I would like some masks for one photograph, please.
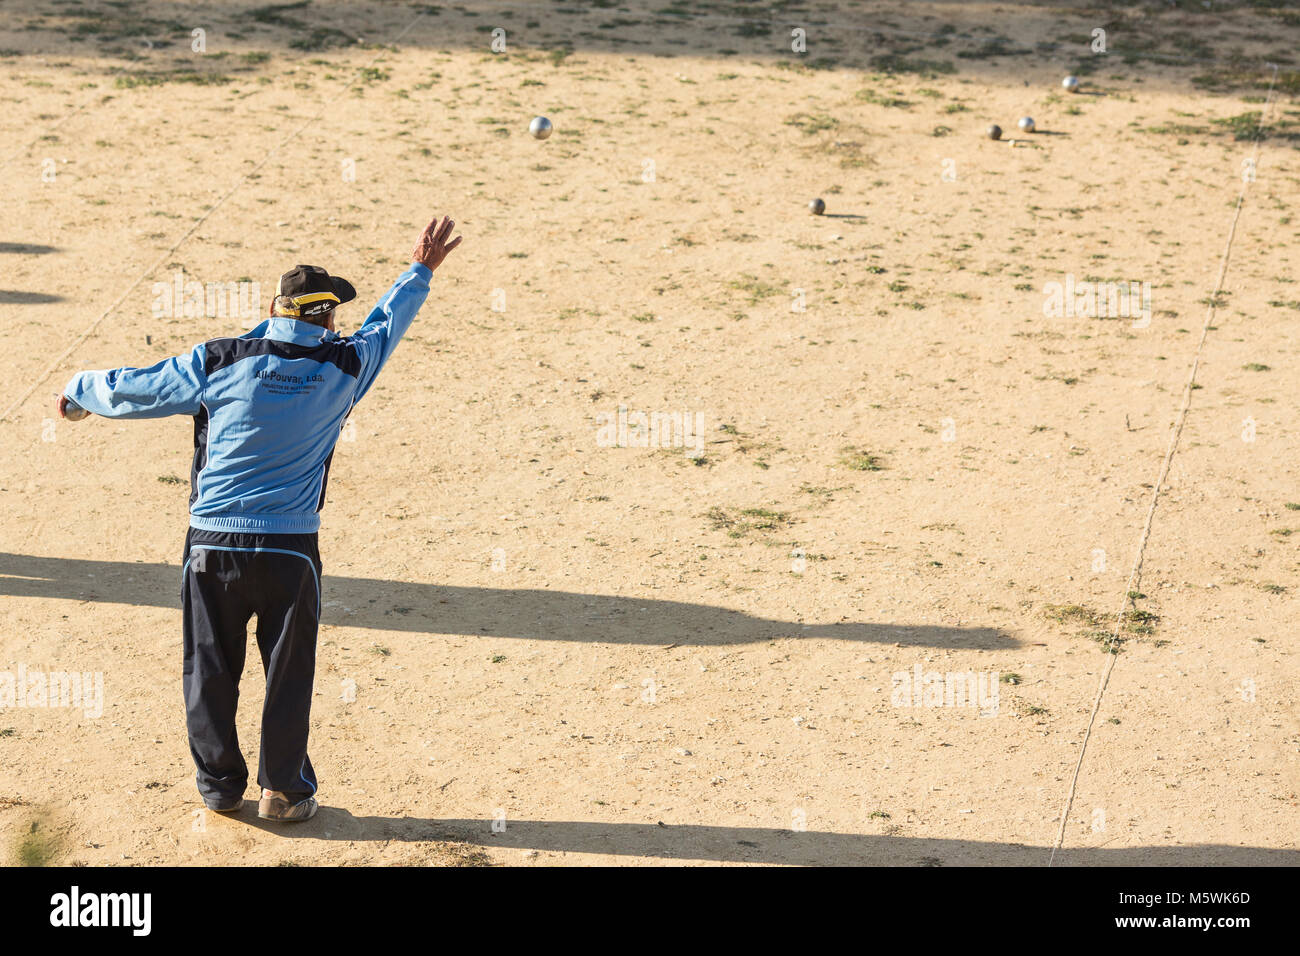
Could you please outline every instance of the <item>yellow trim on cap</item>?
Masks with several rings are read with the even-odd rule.
[[[295,304],[299,306],[310,304],[321,301],[332,301],[336,303],[340,302],[339,298],[333,292],[319,292],[290,297]]]

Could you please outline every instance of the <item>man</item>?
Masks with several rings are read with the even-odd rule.
[[[432,273],[462,240],[449,241],[454,221],[430,222],[415,246],[412,264],[380,300],[356,334],[344,337],[335,333],[335,308],[356,296],[353,285],[315,266],[298,266],[281,277],[268,319],[241,337],[215,339],[150,368],[84,372],[73,377],[58,400],[59,415],[77,420],[88,412],[111,418],[150,418],[183,413],[195,419],[190,520],[183,559],[182,590],[184,655],[183,682],[189,740],[199,792],[208,808],[225,814],[241,810],[248,772],[236,738],[235,715],[250,618],[257,614],[256,634],[266,677],[258,781],[262,789],[258,816],[275,821],[306,821],[316,812],[317,781],[307,750],[320,598],[319,518],[335,443],[352,408],[366,394],[426,298]]]

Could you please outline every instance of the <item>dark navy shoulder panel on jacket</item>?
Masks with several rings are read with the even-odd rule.
[[[210,377],[217,371],[253,356],[270,355],[287,360],[302,359],[331,364],[353,378],[357,378],[361,369],[361,360],[356,351],[342,340],[312,344],[300,344],[267,338],[241,338],[215,339],[205,344],[204,374]]]

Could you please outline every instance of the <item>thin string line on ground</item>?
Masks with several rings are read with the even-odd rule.
[[[1106,688],[1118,657],[1118,646],[1127,604],[1139,585],[1145,551],[1150,535],[1158,502],[1169,472],[1190,407],[1196,379],[1205,344],[1216,313],[1218,298],[1223,288],[1230,259],[1230,255],[1247,190],[1254,176],[1243,176],[1226,240],[1216,284],[1207,306],[1206,316],[1184,389],[1183,398],[1171,432],[1169,442],[1153,492],[1137,547],[1134,562],[1116,618],[1109,649],[1067,794],[1056,839],[1047,864],[1053,866],[1058,851],[1062,848],[1066,830],[1087,748]],[[1278,66],[1270,64],[1274,72],[1256,132],[1251,160],[1252,169],[1256,169],[1264,127],[1271,109]]]
[[[184,234],[139,275],[115,301],[106,309],[35,379],[22,395],[0,414],[0,422],[7,421],[12,413],[23,404],[46,379],[83,343],[90,337],[104,320],[125,301],[128,296],[147,278],[152,274],[214,213],[239,189],[274,157],[287,142],[297,142],[301,134],[321,117],[336,100],[326,99],[318,112],[304,122],[289,137],[281,137],[273,148],[254,167],[246,173],[212,206],[191,224]],[[345,94],[361,81],[363,73],[390,51],[381,50],[369,63],[358,69],[356,78],[343,89],[340,95]],[[398,43],[425,13],[421,12],[389,43]]]

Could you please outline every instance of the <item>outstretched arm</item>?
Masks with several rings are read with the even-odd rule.
[[[460,244],[462,237],[447,241],[456,223],[445,216],[440,223],[436,217],[423,231],[413,250],[411,266],[398,279],[394,285],[379,301],[362,326],[351,338],[357,349],[362,362],[355,398],[357,402],[368,391],[427,297],[431,276],[450,251]]]
[[[65,418],[69,400],[89,412],[107,417],[120,418],[153,418],[176,414],[193,415],[198,413],[206,384],[205,361],[205,346],[199,345],[188,355],[171,358],[145,369],[129,367],[105,371],[90,371],[77,374],[68,383],[58,401],[58,413]]]

